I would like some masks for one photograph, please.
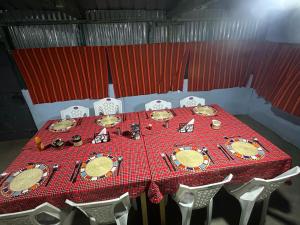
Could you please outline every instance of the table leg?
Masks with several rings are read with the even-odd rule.
[[[142,215],[143,225],[148,225],[148,219],[147,210],[147,206],[146,195],[144,191],[141,195],[141,201]]]
[[[160,215],[161,225],[165,225],[166,224],[165,211],[165,198],[162,198],[164,199],[160,202],[159,207],[160,205]]]

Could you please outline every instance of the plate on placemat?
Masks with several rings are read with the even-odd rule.
[[[47,178],[49,174],[49,170],[47,166],[43,164],[30,164],[32,165],[28,165],[24,168],[14,173],[8,177],[1,187],[1,194],[7,197],[17,197],[17,196],[25,194],[39,187]]]
[[[193,146],[181,146],[183,147],[179,147],[174,150],[171,156],[171,158],[177,168],[185,170],[194,171],[205,170],[209,164],[210,162],[209,158],[207,155],[203,154],[201,150],[197,147]]]
[[[199,106],[201,105],[194,107],[193,110],[196,114],[204,116],[215,116],[217,114],[217,110],[214,108],[210,106],[205,105],[203,106]]]
[[[87,180],[91,180],[93,181],[98,180],[102,178],[109,177],[113,175],[114,171],[116,171],[118,164],[117,158],[114,157],[107,154],[103,154],[99,153],[98,154],[91,157],[85,162],[84,163],[83,162],[80,170],[81,176],[82,177]]]
[[[64,119],[57,121],[51,124],[48,129],[50,130],[48,131],[55,132],[65,132],[67,131],[76,125],[76,120],[74,119]]]
[[[247,160],[258,160],[263,158],[265,154],[265,153],[262,147],[257,143],[253,141],[248,140],[243,138],[235,137],[237,138],[232,138],[227,141],[226,140],[225,146],[231,153],[240,158]]]
[[[154,111],[151,113],[151,117],[153,120],[160,121],[167,121],[173,118],[173,114],[169,111],[165,110],[160,110],[162,111]]]
[[[120,122],[121,122],[121,117],[114,115],[105,115],[107,116],[102,116],[101,118],[96,120],[96,123],[101,126],[108,128],[108,127],[112,127],[114,126]]]

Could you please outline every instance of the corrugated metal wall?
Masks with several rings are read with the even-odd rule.
[[[9,31],[15,48],[59,47],[64,46],[89,45],[89,46],[98,45],[115,45],[138,44],[168,42],[188,42],[208,40],[263,40],[265,37],[266,24],[259,20],[222,19],[202,19],[198,21],[179,22],[167,21],[164,11],[122,10],[117,10],[110,12],[104,10],[92,11],[87,11],[86,16],[92,22],[87,24],[77,24],[53,25],[10,26]],[[33,17],[37,20],[49,20],[46,18],[54,18],[46,15]],[[73,20],[73,18],[62,15],[59,16],[65,20]],[[119,22],[121,21],[142,21],[140,22]],[[100,21],[119,21],[107,23]]]

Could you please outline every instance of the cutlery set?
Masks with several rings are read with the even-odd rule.
[[[231,156],[230,152],[229,154],[228,152],[222,145],[218,144],[217,147],[218,147],[230,162],[230,160],[234,160],[235,159]]]

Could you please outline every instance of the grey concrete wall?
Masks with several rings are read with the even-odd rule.
[[[252,88],[238,88],[218,89],[209,91],[193,92],[187,92],[187,79],[184,82],[184,90],[181,92],[171,92],[163,94],[156,94],[136,96],[121,98],[123,105],[123,111],[127,112],[140,111],[144,110],[144,104],[155,99],[161,99],[172,102],[172,107],[179,107],[179,100],[187,96],[192,95],[205,98],[208,105],[209,104],[218,104],[231,114],[242,114],[249,115],[254,119],[271,129],[285,139],[299,147],[300,147],[300,118],[295,118],[287,114],[273,108],[271,104],[267,102],[262,98],[258,96]],[[97,99],[91,99],[68,101],[33,105],[31,99],[27,90],[23,90],[22,92],[31,112],[37,127],[39,128],[47,121],[51,119],[56,119],[60,118],[60,110],[61,110],[73,105],[81,105],[90,108],[90,114],[94,116],[93,103]],[[113,87],[110,84],[109,89],[109,96],[114,97]]]

